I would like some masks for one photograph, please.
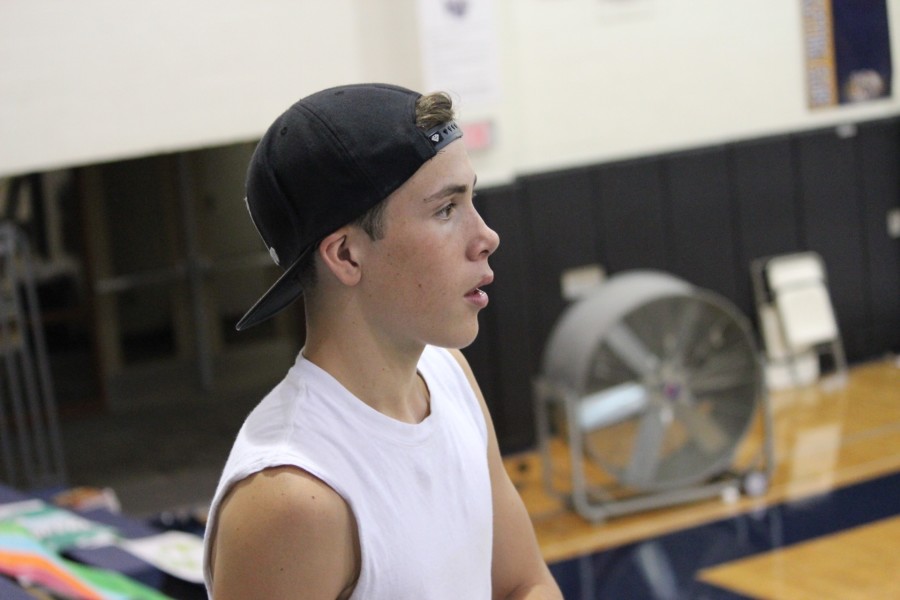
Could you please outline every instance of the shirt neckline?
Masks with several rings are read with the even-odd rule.
[[[440,411],[440,394],[432,376],[424,362],[424,353],[417,366],[419,374],[427,387],[429,396],[429,413],[421,422],[413,424],[401,421],[382,413],[355,396],[338,380],[328,372],[306,358],[300,351],[295,366],[301,373],[306,372],[322,384],[321,390],[326,400],[337,406],[346,417],[351,418],[374,435],[398,443],[415,445],[424,442],[434,432]],[[301,383],[308,378],[300,376]]]

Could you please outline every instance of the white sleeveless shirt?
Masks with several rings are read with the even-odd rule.
[[[477,399],[457,360],[446,350],[427,346],[417,366],[430,391],[431,413],[420,424],[407,424],[383,415],[356,398],[333,377],[300,355],[286,376],[249,415],[237,437],[212,502],[205,543],[204,568],[207,590],[211,590],[210,545],[220,502],[235,483],[267,467],[293,465],[313,474],[339,493],[352,509],[357,523],[361,550],[361,569],[352,599],[367,600],[474,600],[491,598],[492,513],[491,490],[487,459],[487,427]]]

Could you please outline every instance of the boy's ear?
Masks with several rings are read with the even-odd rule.
[[[353,233],[349,227],[344,227],[325,237],[320,244],[318,249],[319,255],[325,266],[343,285],[355,285],[359,280],[361,272],[355,254],[356,250],[353,245]]]

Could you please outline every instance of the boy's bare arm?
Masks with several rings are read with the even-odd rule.
[[[467,362],[460,351],[452,351],[466,373],[480,401],[486,420],[489,435],[488,456],[492,487],[494,523],[494,536],[492,566],[493,598],[506,599],[562,600],[562,595],[541,554],[528,513],[503,464],[491,419],[481,392]]]
[[[355,522],[349,507],[337,493],[318,479],[301,470],[291,467],[280,467],[265,470],[236,485],[221,505],[214,542],[212,595],[215,600],[256,598],[279,599],[284,598],[327,599],[346,597],[358,574],[359,557]]]

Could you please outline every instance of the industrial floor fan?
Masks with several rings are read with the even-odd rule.
[[[772,463],[771,421],[760,356],[750,327],[745,317],[723,298],[661,271],[635,270],[615,275],[568,308],[557,322],[544,349],[541,373],[534,384],[537,425],[545,487],[552,493],[568,499],[579,514],[592,522],[610,517],[719,495],[762,494],[767,489]],[[750,458],[737,460],[738,447],[755,422],[762,426],[762,440]]]

